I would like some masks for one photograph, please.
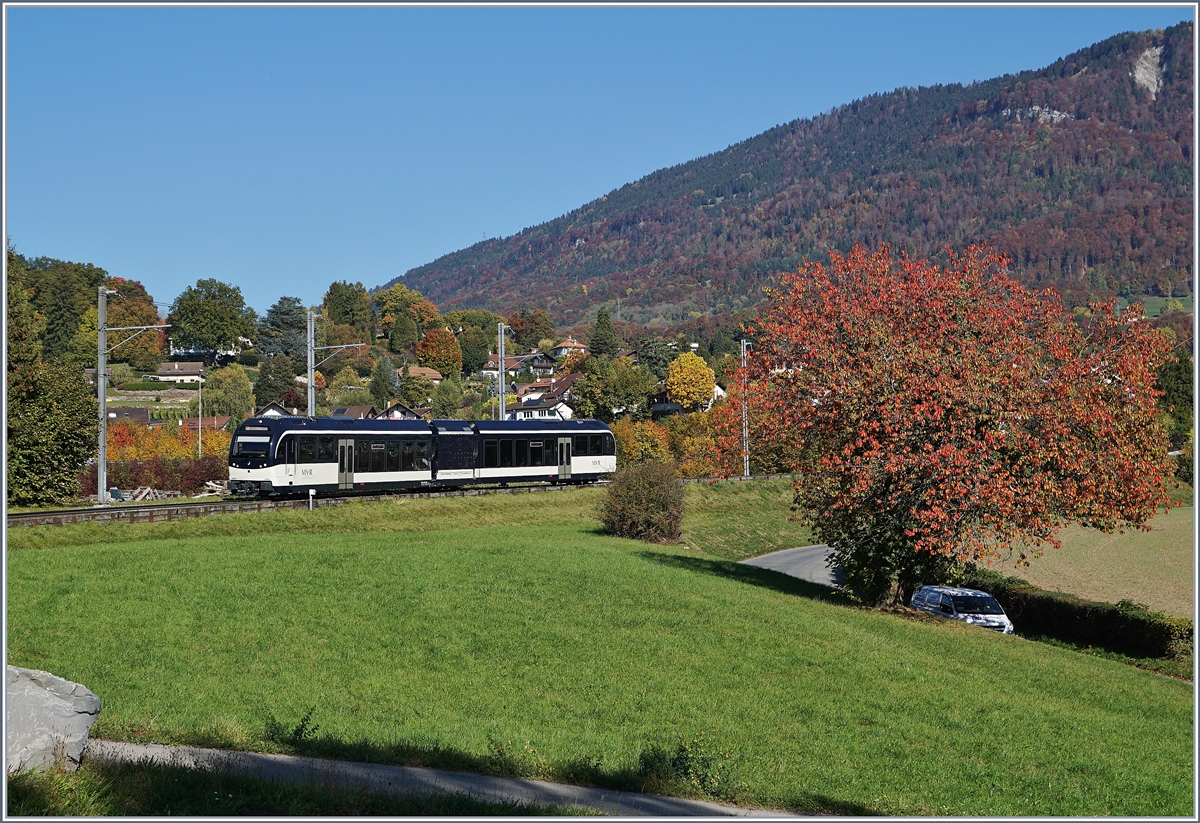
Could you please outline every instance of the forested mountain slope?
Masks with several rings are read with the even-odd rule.
[[[576,323],[620,297],[622,318],[658,327],[751,306],[763,300],[762,288],[805,256],[821,260],[827,250],[886,242],[915,256],[936,256],[942,247],[987,241],[1013,258],[1016,277],[1029,284],[1056,287],[1073,303],[1094,295],[1186,294],[1192,291],[1193,52],[1191,23],[1163,31],[1121,34],[1038,70],[974,84],[902,89],[861,99],[814,118],[782,125],[717,153],[650,174],[572,212],[508,238],[488,240],[409,271],[402,280],[445,310],[481,307],[506,312],[529,304],[548,308],[558,325]]]

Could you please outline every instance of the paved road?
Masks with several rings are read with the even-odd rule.
[[[329,760],[301,757],[151,744],[136,744],[90,739],[84,757],[107,763],[146,762],[189,768],[219,768],[268,780],[305,782],[405,796],[440,794],[460,794],[484,801],[595,809],[607,814],[629,816],[711,817],[722,816],[784,817],[794,816],[783,812],[654,795],[552,783],[539,780],[497,777],[472,773]]]
[[[783,550],[742,561],[745,564],[776,571],[811,582],[829,586],[838,586],[842,581],[840,568],[831,569],[824,564],[831,550],[826,544]]]

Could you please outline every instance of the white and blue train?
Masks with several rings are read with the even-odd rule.
[[[514,421],[409,420],[289,417],[256,417],[243,422],[234,433],[229,452],[229,490],[237,495],[275,497],[315,494],[325,496],[519,482],[587,483],[616,471],[615,441],[609,427],[596,420]]]

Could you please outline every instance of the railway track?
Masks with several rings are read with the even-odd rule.
[[[201,516],[285,509],[305,509],[310,506],[307,498],[283,499],[223,498],[210,501],[98,506],[7,514],[7,527],[61,525],[91,522],[113,522],[136,523],[164,522]],[[545,493],[607,485],[608,480],[595,483],[571,485],[521,485],[448,490],[320,498],[313,498],[313,508],[320,508],[352,502],[377,502],[427,498],[480,496],[494,494]],[[684,479],[684,483],[733,482],[747,480],[761,480],[793,477],[784,473],[746,477]]]
[[[223,498],[211,501],[97,506],[10,514],[6,517],[8,527],[28,526],[63,525],[90,522],[113,522],[136,523],[163,522],[201,516],[285,509],[309,509],[309,500],[305,498],[286,499]],[[313,498],[313,508],[335,506],[350,502],[378,502],[410,499],[479,496],[491,494],[545,493],[606,484],[602,482],[594,484],[512,486],[501,488],[482,488],[321,498]]]

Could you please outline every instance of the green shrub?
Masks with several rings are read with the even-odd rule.
[[[170,389],[175,387],[174,384],[162,382],[140,381],[131,381],[120,384],[119,389],[123,391],[161,391]]]
[[[1127,600],[1114,604],[1092,601],[1062,593],[1045,591],[1022,580],[1006,578],[993,571],[975,568],[967,570],[964,585],[991,593],[1000,601],[1018,633],[1025,636],[1042,636],[1084,647],[1093,647],[1136,658],[1168,659],[1190,664],[1193,653],[1193,625],[1191,620],[1171,617],[1151,610],[1144,605]]]
[[[259,357],[253,349],[248,349],[241,352],[236,361],[243,366],[256,367],[260,361]]]
[[[1177,466],[1175,475],[1175,479],[1191,485],[1194,483],[1194,443],[1188,442],[1182,447],[1180,455],[1176,457]]]
[[[718,746],[701,734],[689,739],[680,738],[672,751],[656,745],[644,750],[639,757],[637,773],[641,780],[642,791],[702,796],[717,799],[734,799],[742,785],[736,776],[740,760],[731,747]]]
[[[620,469],[600,502],[599,513],[606,532],[617,536],[655,542],[676,542],[680,536],[683,514],[683,487],[673,462],[650,461]]]

